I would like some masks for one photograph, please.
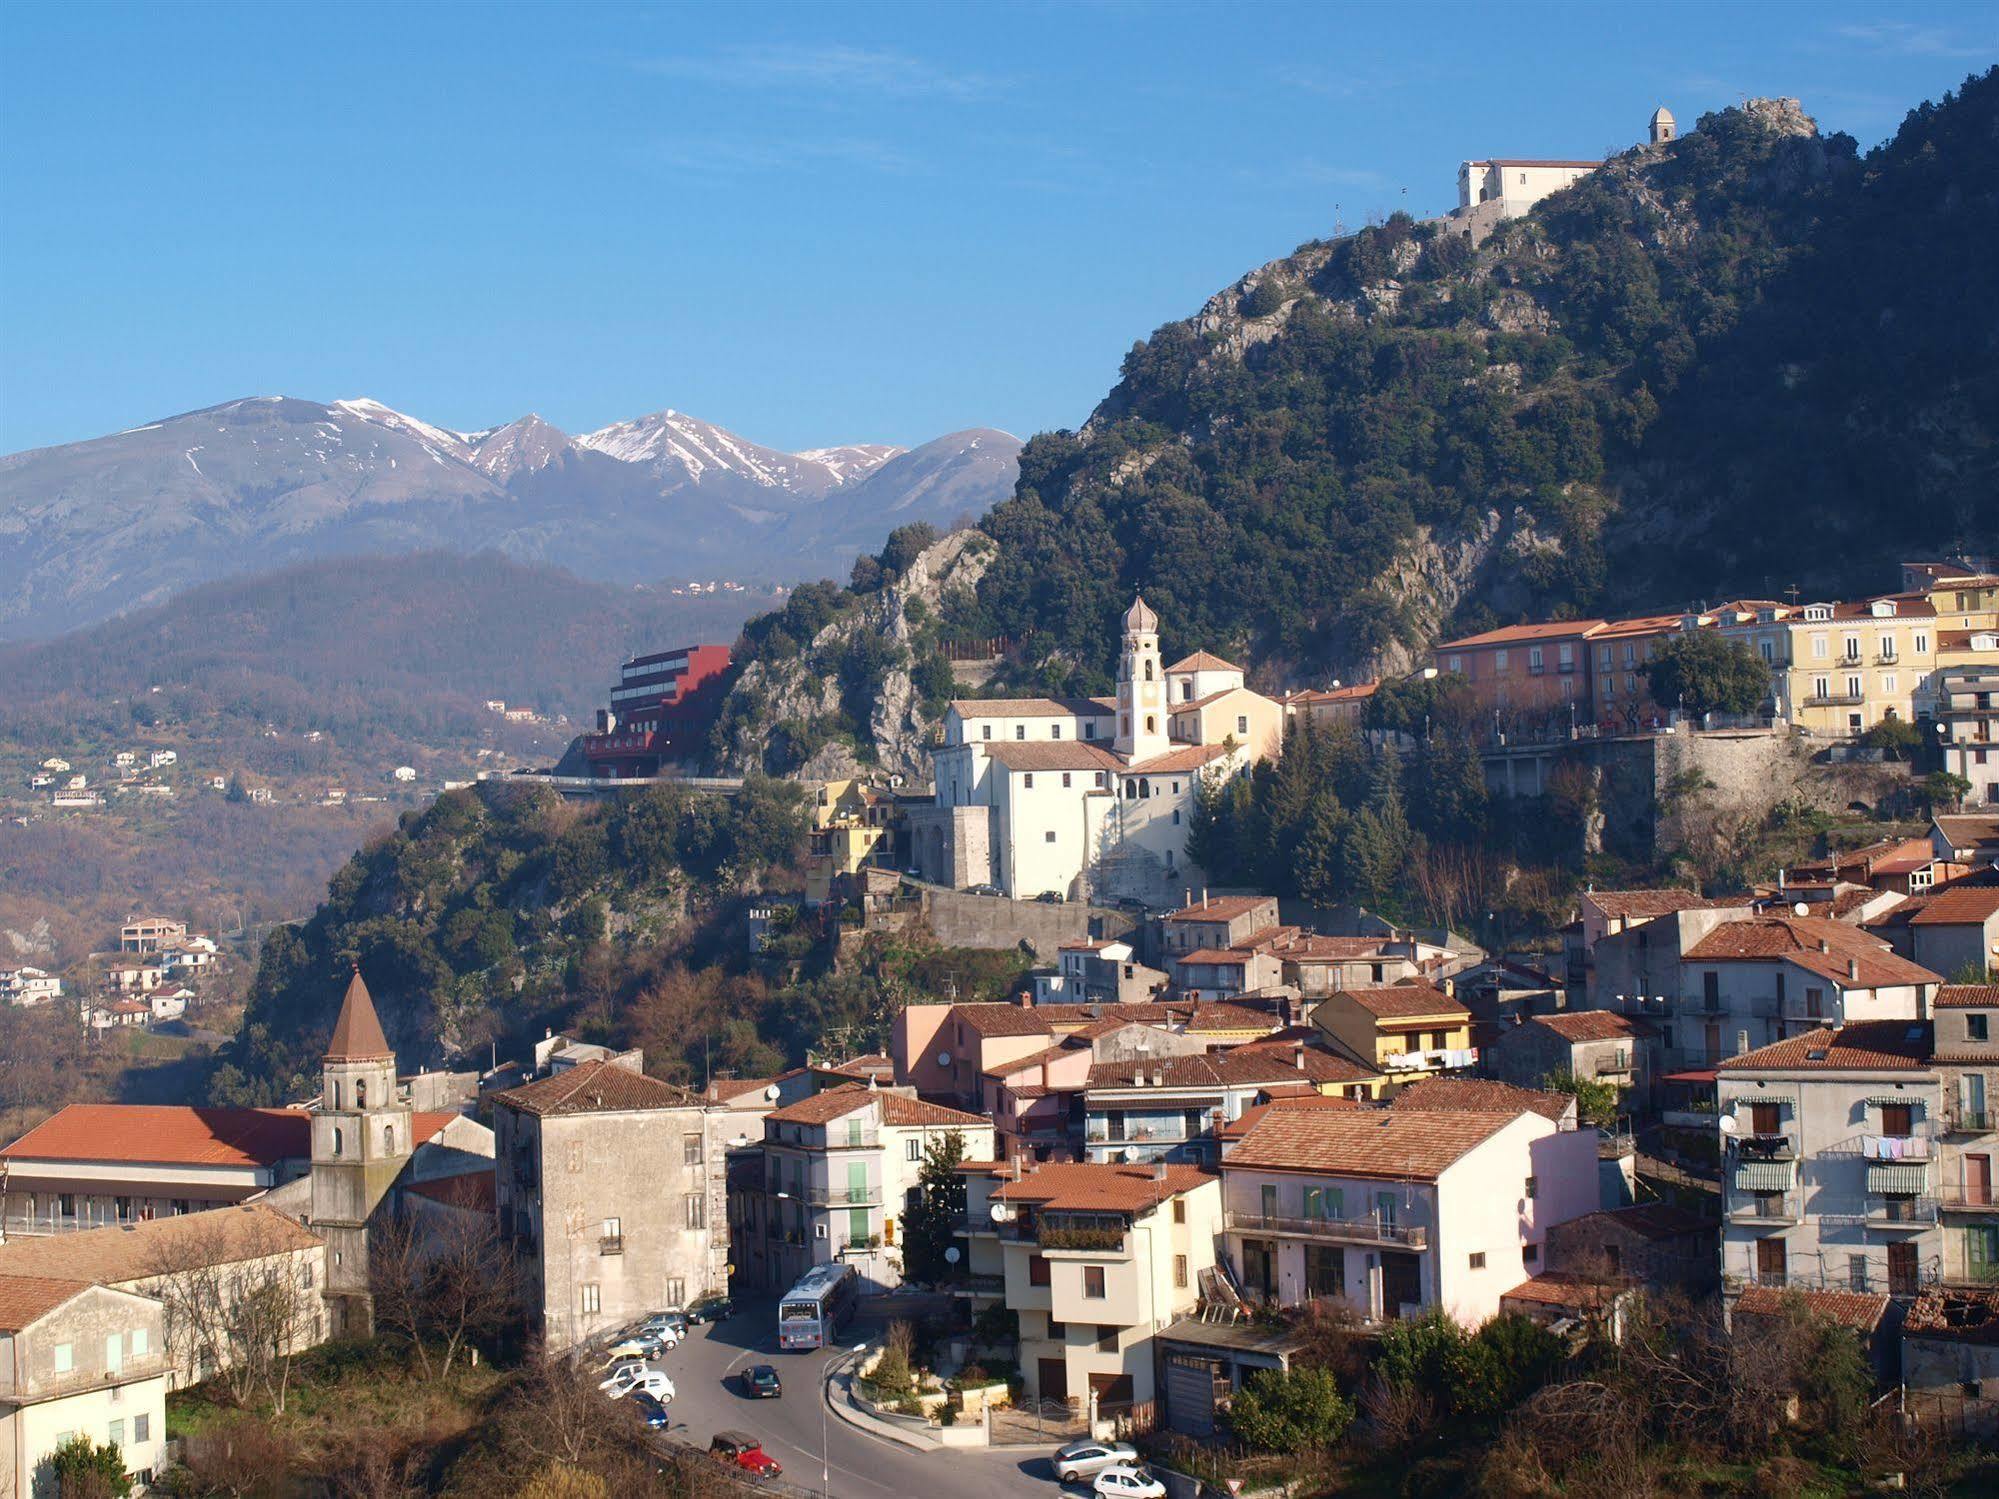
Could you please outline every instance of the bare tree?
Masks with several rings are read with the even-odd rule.
[[[425,1379],[447,1378],[468,1345],[499,1334],[519,1316],[522,1281],[521,1265],[501,1240],[491,1215],[445,1210],[399,1213],[371,1230],[369,1268],[377,1326],[398,1335],[412,1347]]]
[[[284,1410],[293,1355],[319,1341],[324,1324],[313,1256],[287,1231],[290,1226],[273,1214],[241,1215],[225,1212],[191,1216],[160,1237],[145,1267],[144,1292],[162,1302],[168,1348],[178,1367],[194,1378],[219,1377],[232,1403],[242,1406],[261,1396],[280,1412]]]

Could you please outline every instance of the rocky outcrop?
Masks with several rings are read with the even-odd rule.
[[[815,779],[833,779],[869,771],[919,781],[929,776],[927,747],[937,727],[912,674],[932,642],[929,638],[950,594],[974,590],[996,553],[996,544],[982,532],[967,530],[948,535],[918,555],[905,572],[822,627],[802,654],[751,661],[732,688],[722,708],[716,768],[727,774],[757,769]],[[887,662],[856,690],[853,663],[861,658]]]

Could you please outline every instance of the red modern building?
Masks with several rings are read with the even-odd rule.
[[[662,764],[678,759],[695,745],[712,720],[720,700],[722,683],[731,664],[731,648],[725,645],[704,644],[638,656],[624,663],[608,709],[599,711],[597,731],[582,737],[582,751],[594,776],[607,780],[658,775]]]

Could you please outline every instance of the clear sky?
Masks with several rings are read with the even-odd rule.
[[[1796,94],[1823,125],[1875,144],[1910,108],[1999,59],[1999,7],[1913,0],[1583,5],[810,4],[788,5],[49,5],[0,6],[0,451],[74,440],[248,394],[375,398],[445,426],[483,428],[533,410],[573,433],[671,405],[782,448],[871,440],[911,443],[970,424],[1026,433],[1083,421],[1133,341],[1296,244],[1404,206],[1420,214],[1448,209],[1464,156],[1593,156],[1634,143],[1660,101],[1683,123],[1745,95]]]

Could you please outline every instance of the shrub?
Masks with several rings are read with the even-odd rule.
[[[54,1479],[56,1499],[124,1499],[133,1492],[132,1479],[126,1474],[122,1450],[115,1444],[96,1445],[87,1435],[78,1434],[61,1443],[46,1461]]]
[[[1272,277],[1265,277],[1241,299],[1241,310],[1245,316],[1255,318],[1271,316],[1279,311],[1288,298],[1285,288]]]
[[[1329,1446],[1343,1435],[1354,1419],[1354,1406],[1340,1392],[1334,1375],[1322,1369],[1295,1369],[1290,1371],[1264,1370],[1252,1375],[1231,1402],[1230,1417],[1236,1436],[1253,1447],[1269,1451],[1294,1453]]]

